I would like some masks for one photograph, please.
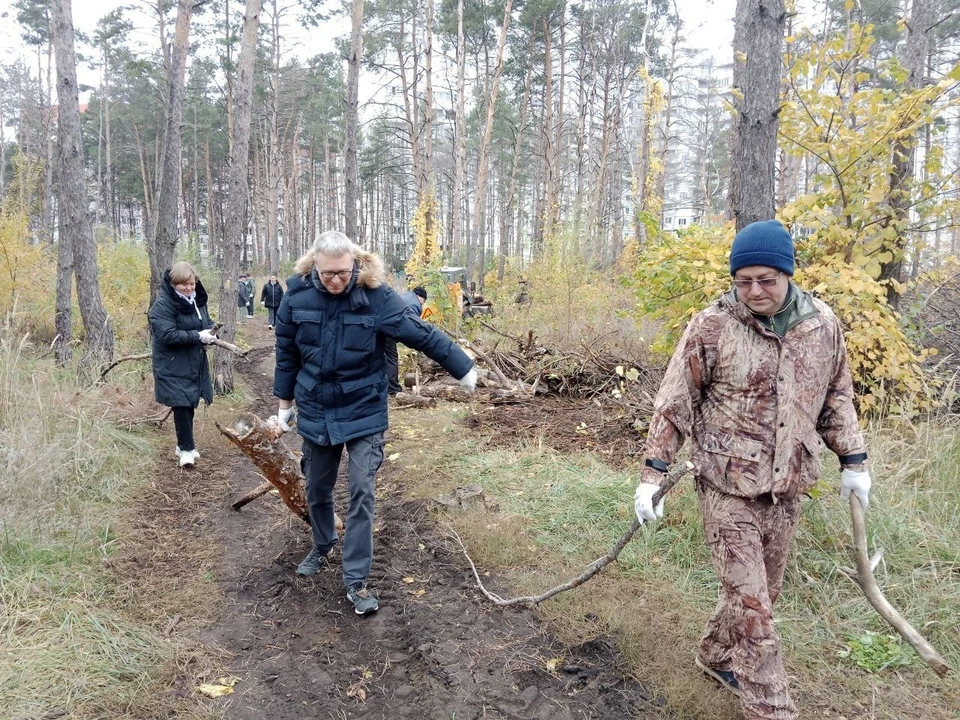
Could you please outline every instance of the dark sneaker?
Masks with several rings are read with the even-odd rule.
[[[326,554],[314,547],[298,566],[296,572],[297,574],[305,577],[315,575],[326,562]]]
[[[379,603],[376,597],[371,594],[364,583],[360,582],[349,586],[347,590],[347,599],[353,604],[356,614],[363,616],[377,611],[379,607]]]
[[[728,670],[719,670],[711,668],[704,663],[699,657],[695,657],[695,665],[705,673],[717,681],[724,687],[735,695],[739,697],[741,693],[738,682],[733,672]]]

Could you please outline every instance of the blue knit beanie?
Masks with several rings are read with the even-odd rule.
[[[764,266],[780,270],[792,276],[795,270],[794,244],[789,232],[777,219],[751,223],[738,232],[734,239],[730,255],[730,272],[733,276],[740,268],[752,266]]]

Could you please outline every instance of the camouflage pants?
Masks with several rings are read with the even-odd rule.
[[[775,504],[766,496],[750,499],[727,495],[698,482],[699,502],[707,540],[721,585],[719,602],[702,638],[699,653],[701,662],[714,669],[734,671],[741,691],[741,702],[745,720],[797,720],[798,713],[790,698],[788,680],[781,658],[781,642],[774,625],[773,606],[781,591],[789,547],[800,516],[800,500],[780,500]]]

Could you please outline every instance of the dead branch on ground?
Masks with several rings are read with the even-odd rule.
[[[639,520],[634,518],[630,526],[607,554],[591,563],[580,575],[539,595],[506,599],[488,590],[481,580],[476,567],[459,535],[448,526],[448,529],[457,541],[470,565],[479,588],[488,599],[500,606],[525,605],[531,607],[544,601],[562,592],[578,587],[596,575],[605,567],[616,560],[623,549],[630,541],[640,526]],[[669,491],[685,474],[693,469],[693,464],[689,462],[679,464],[666,475],[660,488],[653,497],[652,502],[654,508]]]

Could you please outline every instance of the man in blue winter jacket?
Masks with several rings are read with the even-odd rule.
[[[303,467],[314,546],[296,570],[305,577],[317,573],[338,539],[334,526],[334,488],[343,449],[347,448],[350,501],[342,550],[343,580],[356,613],[363,616],[377,611],[379,602],[366,586],[373,558],[374,477],[383,460],[384,432],[387,428],[387,376],[384,346],[387,337],[424,353],[447,370],[469,391],[475,390],[477,374],[469,357],[443,333],[411,313],[402,297],[386,285],[382,260],[375,254],[363,250],[342,233],[330,230],[321,234],[311,249],[298,260],[276,317],[276,361],[274,395],[279,398],[278,420],[282,429],[288,430],[296,401],[297,431],[303,438]]]

